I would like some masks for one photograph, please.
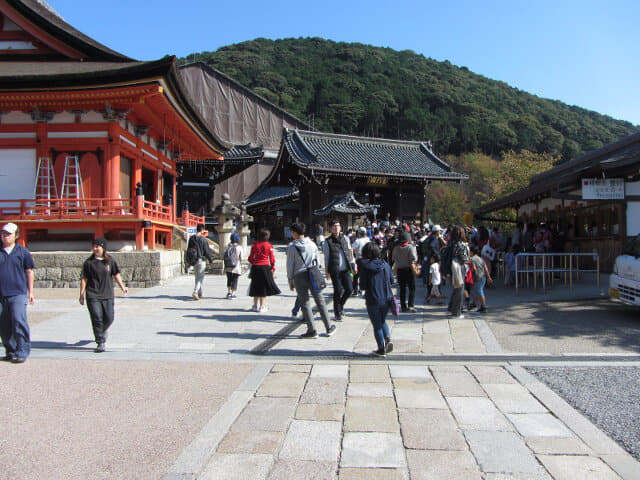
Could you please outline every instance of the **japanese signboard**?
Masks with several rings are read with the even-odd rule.
[[[607,179],[584,178],[582,180],[582,198],[585,200],[601,200],[624,199],[624,179]]]

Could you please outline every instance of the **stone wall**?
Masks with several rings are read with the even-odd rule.
[[[119,265],[122,278],[126,286],[133,288],[143,288],[160,285],[165,281],[182,274],[181,251],[177,250],[152,251],[116,252],[110,253]],[[82,266],[85,260],[90,256],[90,252],[31,252],[36,266],[34,284],[36,288],[75,288],[79,287]]]

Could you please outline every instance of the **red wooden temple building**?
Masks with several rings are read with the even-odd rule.
[[[180,162],[221,160],[232,146],[216,136],[193,105],[177,73],[174,56],[148,62],[136,61],[109,49],[74,29],[41,0],[0,0],[0,222],[11,221],[19,225],[22,245],[38,240],[55,241],[85,240],[100,236],[135,243],[136,249],[171,248],[173,228],[193,225],[203,219],[178,211],[176,185]]]

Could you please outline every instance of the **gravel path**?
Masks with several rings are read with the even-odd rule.
[[[632,454],[636,459],[640,460],[640,367],[597,367],[526,367],[530,371],[557,393]]]

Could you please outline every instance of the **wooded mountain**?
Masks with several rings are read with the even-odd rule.
[[[436,152],[441,155],[477,152],[493,155],[509,150],[548,153],[566,160],[638,131],[638,126],[591,111],[552,100],[544,99],[474,73],[465,68],[430,59],[409,50],[399,51],[355,43],[345,43],[316,38],[270,40],[261,38],[220,48],[214,52],[202,52],[180,60],[181,65],[194,58],[211,65],[280,107],[304,120],[308,119],[313,128],[328,132],[399,139],[432,140]]]

